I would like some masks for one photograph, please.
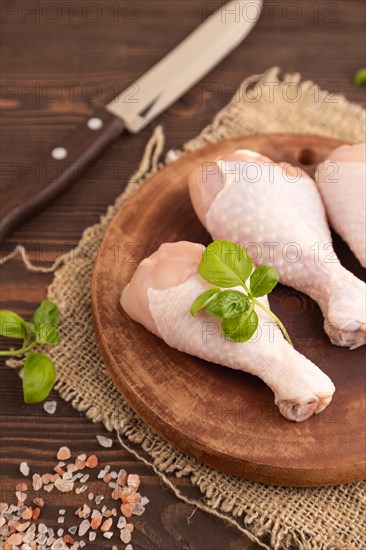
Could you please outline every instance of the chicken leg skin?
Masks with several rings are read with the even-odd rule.
[[[319,304],[324,317],[324,327],[332,343],[354,349],[366,343],[365,284],[342,266],[333,249],[331,236],[321,198],[314,181],[302,171],[289,165],[275,163],[268,158],[251,151],[238,151],[225,158],[198,169],[190,176],[189,185],[192,202],[199,218],[215,240],[222,239],[236,242],[248,250],[256,264],[266,263],[274,266],[279,273],[281,282],[307,294]]]
[[[290,420],[300,422],[321,411],[330,403],[335,389],[330,379],[318,367],[295,350],[283,337],[281,332],[267,313],[258,308],[259,326],[254,336],[245,343],[239,344],[225,339],[221,333],[220,320],[200,311],[194,319],[190,314],[190,308],[193,302],[199,295],[210,287],[198,274],[198,265],[202,257],[203,247],[192,243],[181,242],[161,245],[160,249],[139,265],[131,281],[123,291],[121,299],[121,305],[128,315],[165,341],[170,346],[191,355],[260,377],[274,392],[275,402],[283,416]],[[267,297],[259,299],[269,308]]]

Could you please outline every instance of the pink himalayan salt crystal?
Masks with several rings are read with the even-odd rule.
[[[60,448],[57,453],[57,459],[62,461],[67,460],[71,457],[71,453],[69,448],[64,446]]]

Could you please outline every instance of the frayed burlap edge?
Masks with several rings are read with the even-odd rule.
[[[283,549],[350,550],[366,547],[366,542],[362,524],[362,518],[365,502],[365,483],[315,489],[296,489],[266,486],[241,480],[214,470],[194,460],[178,451],[155,434],[136,416],[115,388],[102,363],[95,340],[91,321],[90,286],[93,262],[90,258],[90,250],[97,250],[110,221],[125,202],[159,167],[159,160],[165,143],[162,129],[158,126],[149,142],[139,169],[130,181],[125,191],[107,211],[99,223],[85,231],[77,248],[61,257],[50,267],[35,266],[29,260],[23,247],[18,247],[0,262],[1,264],[20,253],[28,269],[43,272],[56,271],[53,283],[49,286],[48,297],[58,304],[62,313],[62,345],[51,352],[58,368],[56,388],[62,397],[93,421],[102,421],[108,430],[116,430],[122,446],[152,467],[172,489],[179,498],[232,523],[242,532],[266,548]],[[196,138],[185,144],[184,151],[190,151],[225,138],[256,133],[289,132],[320,134],[338,138],[351,142],[363,141],[366,114],[360,107],[350,104],[342,96],[330,96],[311,82],[301,82],[299,74],[285,75],[281,81],[277,67],[262,74],[246,79],[229,105],[219,112],[211,124]],[[188,499],[174,484],[173,472],[177,477],[190,476],[193,485],[199,488],[203,496],[201,500]],[[169,151],[165,162],[171,162],[181,155],[182,151]],[[142,457],[138,449],[142,449],[146,455]]]

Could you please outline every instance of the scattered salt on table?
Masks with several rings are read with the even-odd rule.
[[[48,401],[43,404],[43,408],[45,412],[51,415],[55,413],[56,411],[57,406],[57,402],[55,401]]]
[[[96,437],[99,443],[102,447],[108,448],[112,447],[113,443],[113,440],[104,436],[101,435],[97,435]]]
[[[21,462],[20,467],[20,471],[26,478],[29,475],[30,471],[30,469],[27,463],[28,462]]]

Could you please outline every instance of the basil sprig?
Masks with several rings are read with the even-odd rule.
[[[5,310],[0,310],[0,335],[6,337],[19,339],[23,340],[23,344],[19,349],[7,351],[0,351],[0,356],[26,356],[23,373],[23,389],[24,401],[27,403],[36,403],[44,400],[49,394],[54,384],[56,377],[54,362],[46,355],[42,353],[28,353],[38,345],[45,345],[58,346],[61,340],[57,328],[60,318],[60,313],[55,303],[45,299],[35,311],[29,323],[13,311]]]
[[[253,271],[253,263],[249,254],[237,244],[229,241],[217,240],[210,244],[204,252],[198,270],[203,279],[216,287],[206,291],[199,296],[191,306],[190,313],[194,318],[198,311],[205,309],[206,313],[222,319],[221,329],[226,338],[232,341],[240,343],[247,341],[252,337],[258,326],[258,317],[254,307],[259,307],[268,313],[278,325],[287,341],[292,345],[290,338],[283,324],[277,316],[257,299],[270,293],[278,283],[279,276],[276,270],[272,267],[264,264],[258,267]],[[241,286],[245,292],[230,289],[236,286]],[[246,285],[249,278],[249,287]]]

